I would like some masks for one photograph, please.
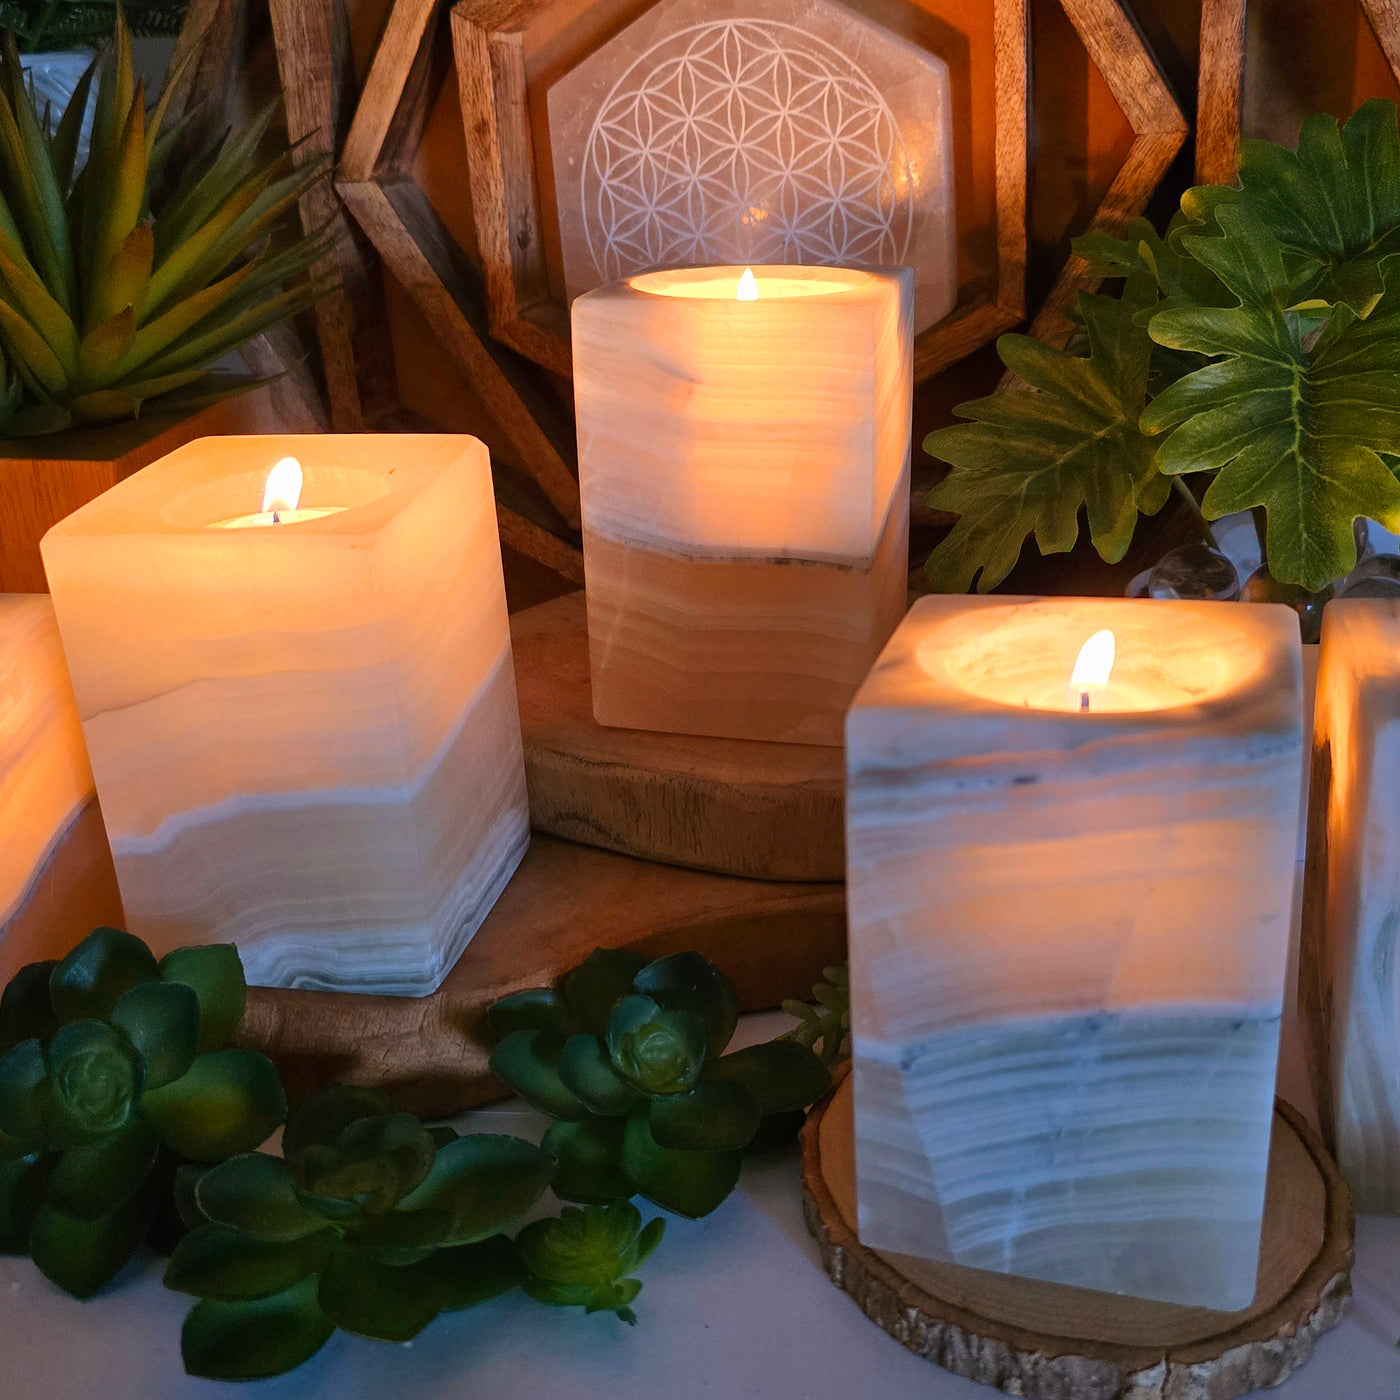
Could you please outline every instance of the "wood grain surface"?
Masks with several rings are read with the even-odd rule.
[[[511,625],[532,823],[538,830],[607,849],[687,867],[764,880],[835,881],[844,879],[844,749],[709,738],[602,727],[593,719],[584,593],[576,592],[513,615]]]
[[[709,957],[731,977],[745,1011],[775,1006],[786,997],[807,995],[823,968],[845,957],[844,890],[837,884],[768,883],[682,870],[536,835],[520,869],[438,992],[420,999],[252,988],[240,1042],[267,1051],[277,1062],[293,1096],[331,1081],[370,1085],[390,1091],[401,1109],[440,1117],[506,1096],[506,1090],[489,1074],[485,1013],[491,1003],[510,992],[547,983],[582,961],[595,947],[634,948],[653,957],[693,949]]]
[[[1277,1102],[1257,1294],[1251,1307],[1234,1314],[1169,1305],[1016,1278],[867,1249],[857,1240],[852,1080],[845,1074],[824,1104],[812,1111],[803,1135],[804,1211],[829,1275],[874,1322],[911,1350],[949,1370],[1030,1400],[1224,1400],[1279,1383],[1309,1356],[1316,1338],[1338,1321],[1350,1298],[1354,1222],[1349,1192],[1317,1136],[1288,1104]]]

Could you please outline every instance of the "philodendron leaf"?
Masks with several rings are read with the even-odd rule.
[[[1335,118],[1319,113],[1304,119],[1295,151],[1262,140],[1242,141],[1237,158],[1241,189],[1232,196],[1279,242],[1289,266],[1292,302],[1313,300],[1344,305],[1364,317],[1384,292],[1385,262],[1400,252],[1400,144],[1395,103],[1384,100],[1364,102],[1341,129]],[[1182,202],[1189,211],[1203,192],[1192,190]]]
[[[323,1312],[343,1329],[374,1339],[396,1342],[410,1341],[440,1313],[447,1294],[443,1280],[427,1261],[401,1267],[385,1264],[352,1247],[344,1245],[333,1254],[322,1271],[318,1296]]]
[[[241,959],[234,944],[219,944],[177,949],[166,955],[159,963],[159,976],[163,982],[186,985],[193,990],[198,1001],[200,1014],[199,1051],[203,1053],[226,1047],[236,1030],[245,1010],[247,990]]]
[[[183,985],[153,981],[136,985],[118,1001],[110,1014],[111,1023],[123,1029],[146,1063],[146,1088],[159,1088],[185,1074],[194,1058],[199,1044],[200,1016],[199,1004],[193,989]]]
[[[702,1081],[686,1094],[655,1097],[650,1101],[648,1120],[653,1138],[663,1147],[692,1151],[738,1149],[747,1145],[760,1126],[761,1114],[755,1097],[742,1083],[727,1081]]]
[[[1016,563],[1027,536],[1033,535],[1041,554],[1069,552],[1079,538],[1079,509],[1086,510],[1091,540],[1101,557],[1113,564],[1127,552],[1139,514],[1153,514],[1163,505],[1170,488],[1155,466],[1156,443],[1137,427],[1145,402],[1152,341],[1134,319],[1135,305],[1108,297],[1081,295],[1079,306],[1091,351],[1087,358],[1051,348],[1023,335],[1003,335],[997,343],[1002,360],[1029,388],[1015,386],[959,406],[958,413],[975,421],[937,430],[924,439],[925,450],[954,467],[926,498],[930,508],[958,513],[960,519],[927,559],[926,574],[934,590],[961,593],[974,583],[984,593],[1002,581]]]
[[[89,1221],[77,1220],[42,1204],[36,1212],[30,1227],[30,1251],[36,1266],[58,1287],[78,1298],[90,1298],[120,1270],[136,1248],[150,1219],[151,1194],[149,1177],[146,1184],[104,1217]]]
[[[285,1120],[287,1103],[276,1069],[265,1056],[250,1049],[230,1048],[198,1056],[184,1076],[162,1088],[144,1093],[138,1109],[171,1149],[190,1160],[212,1162],[256,1148]]]
[[[559,1059],[565,1042],[558,1036],[548,1031],[520,1029],[509,1034],[495,1047],[490,1059],[490,1069],[512,1089],[538,1108],[556,1118],[577,1121],[589,1116],[589,1108],[564,1084],[559,1071]]]
[[[1363,321],[1343,305],[1332,311],[1314,341],[1314,319],[1290,309],[1291,286],[1281,249],[1243,209],[1225,204],[1215,212],[1224,236],[1183,239],[1190,252],[1213,269],[1238,297],[1239,306],[1224,309],[1180,308],[1165,310],[1151,320],[1151,335],[1162,344],[1218,359],[1167,388],[1142,416],[1145,431],[1169,434],[1160,447],[1159,466],[1168,475],[1205,470],[1217,473],[1201,504],[1210,519],[1263,506],[1267,514],[1267,558],[1274,578],[1317,591],[1349,572],[1357,560],[1352,522],[1360,516],[1400,530],[1400,485],[1381,457],[1400,437],[1400,293],[1388,293]]]
[[[61,1213],[80,1220],[95,1220],[110,1213],[143,1185],[155,1161],[159,1143],[155,1135],[140,1119],[134,1119],[122,1129],[96,1142],[67,1150],[55,1163],[45,1183],[44,1202]]]
[[[794,1041],[780,1039],[746,1048],[709,1063],[705,1070],[705,1081],[737,1083],[751,1092],[762,1115],[778,1114],[805,1108],[823,1095],[831,1086],[830,1072],[813,1051]]]
[[[190,1231],[177,1245],[164,1273],[165,1287],[204,1298],[226,1301],[269,1297],[318,1272],[338,1242],[337,1232],[328,1226],[317,1233],[286,1241],[264,1240],[218,1223],[207,1224]]]
[[[558,1199],[576,1202],[601,1204],[631,1197],[637,1190],[624,1165],[623,1148],[626,1123],[623,1119],[597,1117],[579,1123],[555,1122],[546,1133],[541,1145],[558,1163],[551,1186]]]
[[[742,1161],[740,1151],[679,1151],[663,1147],[652,1137],[645,1109],[638,1109],[627,1120],[624,1142],[624,1159],[626,1167],[639,1192],[661,1207],[690,1218],[699,1218],[710,1213],[724,1201],[738,1182]]]
[[[614,1070],[606,1047],[596,1034],[580,1033],[569,1038],[560,1053],[559,1074],[565,1085],[594,1112],[606,1116],[623,1116],[636,1104],[638,1093]]]
[[[250,1152],[234,1156],[202,1172],[195,1190],[195,1203],[208,1219],[249,1232],[269,1241],[287,1241],[314,1234],[325,1226],[324,1218],[301,1202],[294,1179],[284,1160],[262,1153]]]
[[[140,983],[153,980],[157,977],[156,960],[144,943],[133,935],[111,927],[101,927],[90,934],[53,968],[50,977],[50,996],[55,1014],[60,1022],[84,1019],[105,1020],[121,996]]]
[[[683,952],[653,961],[636,974],[634,981],[635,991],[649,997],[667,1010],[692,1012],[700,1017],[706,1026],[708,1055],[719,1055],[731,1039],[738,1022],[739,1004],[733,986],[719,969],[706,958],[696,952]]]
[[[502,1135],[468,1134],[440,1149],[426,1179],[400,1203],[403,1211],[446,1210],[452,1217],[452,1228],[444,1244],[469,1244],[499,1232],[527,1212],[547,1187],[554,1170],[549,1153],[522,1139]]]
[[[293,1369],[314,1355],[335,1331],[335,1324],[323,1313],[317,1300],[318,1278],[305,1278],[282,1292],[266,1298],[236,1302],[201,1301],[188,1313],[181,1332],[181,1348],[185,1371],[192,1376],[223,1380],[249,1380],[275,1376]]]

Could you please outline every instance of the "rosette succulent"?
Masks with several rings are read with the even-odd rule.
[[[809,1047],[784,1039],[724,1055],[739,1018],[733,986],[701,955],[687,952],[651,962],[632,952],[598,949],[555,988],[530,989],[496,1002],[488,1016],[496,1040],[490,1066],[511,1088],[556,1119],[542,1142],[557,1164],[552,1189],[562,1199],[599,1205],[640,1194],[662,1207],[693,1219],[710,1213],[727,1197],[739,1177],[742,1149],[768,1138],[829,1088],[829,1072]]]
[[[538,1301],[555,1306],[583,1306],[588,1313],[612,1311],[623,1321],[634,1325],[637,1319],[630,1305],[640,1293],[643,1283],[629,1276],[654,1253],[663,1236],[665,1223],[659,1216],[643,1226],[640,1212],[628,1201],[616,1201],[611,1204],[564,1208],[559,1217],[532,1222],[519,1233],[516,1242],[524,1274],[523,1288]]]
[[[442,1312],[465,1308],[517,1286],[523,1278],[514,1243],[499,1232],[531,1208],[550,1182],[554,1164],[540,1148],[511,1136],[458,1135],[449,1127],[427,1128],[412,1115],[392,1113],[385,1098],[371,1091],[334,1085],[311,1096],[289,1117],[281,1157],[249,1151],[200,1173],[186,1172],[180,1184],[181,1210],[191,1228],[172,1255],[165,1277],[166,1286],[199,1297],[182,1327],[182,1352],[188,1373],[233,1381],[279,1374],[307,1360],[339,1328],[374,1339],[408,1342]]]
[[[285,1118],[286,1102],[277,1072],[265,1055],[228,1046],[243,1012],[246,989],[240,958],[231,945],[177,950],[158,963],[143,941],[119,930],[100,927],[61,961],[30,964],[15,975],[0,1001],[0,1245],[30,1255],[51,1281],[79,1298],[93,1295],[119,1270],[149,1228],[161,1193],[179,1162],[213,1163],[261,1144]]]

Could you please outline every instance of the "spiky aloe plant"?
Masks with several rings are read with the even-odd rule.
[[[279,248],[271,236],[280,219],[322,171],[315,167],[295,170],[286,148],[267,161],[259,155],[272,110],[186,164],[169,188],[163,176],[183,130],[164,118],[178,72],[171,75],[152,111],[147,111],[144,83],[133,77],[128,27],[119,12],[112,43],[85,74],[57,125],[52,127],[25,82],[12,36],[0,51],[0,436],[24,436],[136,417],[148,411],[185,412],[257,382],[210,372],[209,366],[272,324],[309,306],[319,293],[306,274],[328,243],[324,232]],[[75,170],[80,126],[94,80],[97,90],[89,159]]]

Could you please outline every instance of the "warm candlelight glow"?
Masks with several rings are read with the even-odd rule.
[[[756,301],[759,295],[757,283],[751,268],[746,268],[739,280],[736,293],[737,299],[741,301]]]
[[[1072,673],[1071,684],[1075,690],[1084,693],[1106,687],[1114,666],[1116,647],[1114,633],[1110,630],[1104,629],[1092,635],[1084,644],[1079,653]]]
[[[294,457],[285,457],[277,462],[268,473],[261,508],[262,512],[290,512],[297,508],[303,487],[303,472],[299,461]]]

